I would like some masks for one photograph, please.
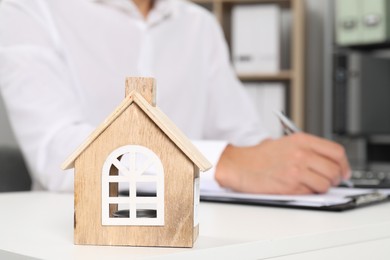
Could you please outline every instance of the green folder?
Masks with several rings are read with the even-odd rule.
[[[360,0],[335,0],[336,14],[336,20],[335,24],[336,28],[336,40],[339,45],[349,45],[360,44],[362,41],[362,25],[360,21],[361,13],[362,13],[361,9]]]
[[[388,0],[362,0],[362,15],[363,33],[363,37],[362,41],[365,43],[379,43],[387,41],[389,38],[390,33],[389,18],[390,13],[389,10],[390,5]]]
[[[390,37],[390,26],[389,22],[390,10],[390,4],[388,0],[335,0],[336,14],[336,20],[335,24],[336,28],[336,43],[343,46],[354,45],[359,45],[381,43],[388,41]]]

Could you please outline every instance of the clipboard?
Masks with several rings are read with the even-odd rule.
[[[367,206],[390,201],[390,190],[378,190],[356,189],[337,187],[339,188],[332,188],[327,194],[305,195],[270,195],[254,194],[238,193],[230,191],[201,191],[200,200],[203,201],[250,205],[265,206],[279,207],[301,209],[319,210],[326,211],[343,211]]]

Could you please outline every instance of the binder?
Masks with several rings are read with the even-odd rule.
[[[336,40],[339,45],[351,45],[355,44],[362,43],[362,25],[360,21],[361,11],[360,0],[335,0],[336,14],[336,20],[335,24],[336,28]]]
[[[336,188],[332,188],[327,194],[305,195],[274,195],[254,194],[238,193],[230,191],[209,191],[201,190],[201,194],[200,197],[201,201],[249,205],[262,206],[283,207],[297,209],[305,209],[327,211],[344,211],[390,201],[390,191],[389,189],[377,191],[378,190],[356,189],[338,187]]]
[[[362,12],[363,34],[363,43],[373,43],[384,42],[388,40],[390,35],[389,17],[390,13],[388,0],[363,0],[362,3]]]
[[[388,0],[340,0],[336,1],[336,38],[339,45],[345,46],[349,45],[372,44],[383,43],[389,41],[390,37],[390,26],[389,22],[390,16],[390,4]]]
[[[333,107],[333,132],[339,134],[348,134],[356,136],[378,134],[386,134],[390,133],[390,114],[386,112],[390,110],[390,104],[389,100],[390,94],[390,89],[388,85],[390,81],[390,59],[377,57],[356,52],[349,52],[335,54],[334,61]]]
[[[240,74],[263,73],[273,73],[279,71],[280,67],[280,7],[275,4],[256,4],[254,5],[234,5],[232,9],[232,52],[233,64],[236,72]]]

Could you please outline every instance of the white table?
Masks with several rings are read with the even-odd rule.
[[[20,255],[42,259],[143,259],[147,258],[164,259],[273,259],[281,260],[292,259],[390,259],[390,202],[344,212],[327,212],[292,209],[210,203],[200,203],[200,235],[193,249],[173,248],[116,247],[100,246],[77,246],[73,244],[73,195],[47,192],[23,192],[21,193],[0,193],[0,259],[19,259]]]

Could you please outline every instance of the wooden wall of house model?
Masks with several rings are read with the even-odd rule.
[[[199,233],[199,225],[197,215],[197,209],[199,202],[199,171],[206,171],[212,166],[177,127],[155,105],[155,84],[152,78],[126,78],[126,97],[117,108],[62,165],[63,169],[75,168],[75,176],[74,193],[75,197],[74,234],[74,244],[186,247],[192,247]],[[148,184],[149,195],[139,193],[140,186]],[[118,191],[123,189],[128,190],[127,194]]]

